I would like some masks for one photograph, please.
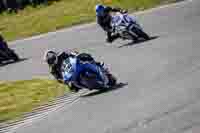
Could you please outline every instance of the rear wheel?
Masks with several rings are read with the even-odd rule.
[[[96,80],[96,75],[91,73],[84,72],[80,74],[79,83],[86,88],[90,90],[94,89],[96,86],[97,86],[95,80],[96,82],[95,78]]]
[[[135,41],[139,40],[138,39],[138,37],[132,34],[127,31],[122,34],[124,34],[124,38],[122,39],[129,39]]]
[[[9,57],[15,61],[19,61],[19,57],[14,51],[10,49],[9,52]]]
[[[112,87],[116,85],[117,81],[117,79],[111,74],[107,74],[109,81],[108,85]]]
[[[14,62],[15,61],[19,61],[19,59],[18,54],[17,56],[14,52],[13,57]]]
[[[140,37],[146,39],[144,40],[149,40],[150,38],[148,34],[143,31],[143,30],[136,27],[135,27],[131,30],[138,35]]]

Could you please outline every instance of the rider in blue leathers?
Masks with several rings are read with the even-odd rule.
[[[91,70],[96,73],[98,73],[98,72],[95,66],[93,63],[102,67],[103,67],[103,63],[98,62],[94,61],[93,57],[89,54],[85,53],[78,54],[77,52],[71,51],[67,51],[59,53],[57,53],[51,50],[48,50],[45,54],[45,60],[49,66],[50,70],[50,73],[60,82],[67,84],[73,90],[77,92],[81,87],[79,87],[79,76],[83,71],[87,69]],[[78,63],[81,62],[86,62],[87,61],[91,63],[87,64],[89,63]]]
[[[78,81],[80,81],[80,74],[82,74],[88,72],[96,73],[98,77],[97,78],[101,81],[103,80],[101,76],[99,76],[99,69],[97,67],[96,63],[92,62],[86,63],[87,62],[82,62],[82,61],[79,57],[73,56],[74,57],[70,57],[64,61],[62,67],[61,66],[61,70],[63,77],[63,81],[68,84],[72,83],[74,85],[77,87],[78,87],[82,84]]]

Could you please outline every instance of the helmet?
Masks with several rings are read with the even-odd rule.
[[[95,6],[96,15],[98,16],[101,15],[105,8],[103,5],[102,5],[99,4]]]
[[[57,53],[52,50],[48,50],[45,52],[44,59],[49,65],[53,65],[57,64],[58,60],[58,58]]]

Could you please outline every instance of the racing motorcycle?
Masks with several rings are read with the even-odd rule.
[[[114,34],[119,34],[122,39],[125,40],[131,40],[135,41],[139,39],[140,38],[142,38],[146,40],[149,40],[150,38],[147,33],[144,32],[141,26],[137,23],[136,19],[130,16],[126,13],[127,14],[123,14],[119,12],[118,12],[116,13],[114,14],[116,15],[112,15],[112,22],[111,20],[112,32]]]
[[[62,74],[65,79],[65,77],[69,77],[71,76],[70,73],[74,71],[79,71],[78,80],[79,78],[78,84],[73,84],[73,87],[77,87],[80,89],[85,88],[91,90],[95,89],[99,90],[103,89],[107,89],[116,85],[116,78],[110,73],[108,69],[96,64],[95,62],[91,61],[82,61],[77,58],[69,58],[65,60],[64,59],[62,72],[63,70]]]
[[[10,60],[15,61],[19,61],[19,57],[15,52],[15,51],[9,48],[7,49],[3,49],[5,50],[0,49],[0,63],[3,63],[3,61],[9,61]]]

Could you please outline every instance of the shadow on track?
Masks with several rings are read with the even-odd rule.
[[[28,58],[23,58],[19,59],[19,61],[5,61],[5,63],[1,63],[0,66],[1,67],[11,64],[13,64],[25,61],[26,60],[28,60]]]
[[[143,40],[139,40],[136,42],[131,42],[124,45],[119,46],[118,48],[122,48],[125,47],[139,44],[145,42],[153,40],[159,38],[159,36],[153,36],[152,38],[151,36],[149,40],[145,40],[141,39]]]
[[[86,98],[84,97],[89,97],[94,96],[108,92],[122,88],[123,88],[123,87],[128,85],[128,83],[118,83],[117,85],[109,89],[102,90],[98,90],[94,92],[89,93],[89,94],[83,95],[80,97]]]

